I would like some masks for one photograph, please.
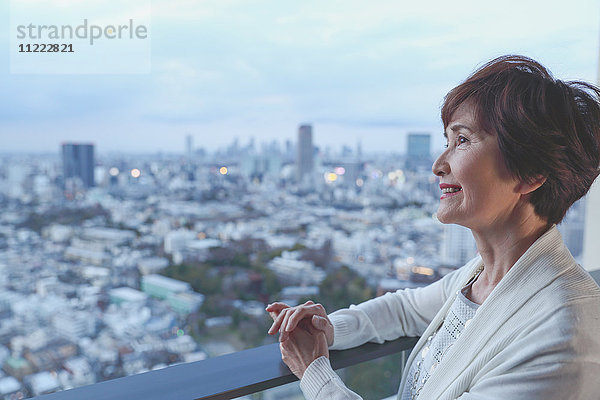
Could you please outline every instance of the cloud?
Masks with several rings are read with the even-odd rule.
[[[355,135],[432,126],[439,125],[439,104],[445,93],[463,79],[480,63],[506,52],[529,54],[546,64],[557,76],[592,80],[596,77],[599,4],[591,1],[581,0],[570,3],[547,1],[489,3],[478,1],[433,2],[363,1],[315,1],[294,2],[243,0],[154,0],[152,6],[152,74],[136,76],[114,75],[56,76],[9,75],[6,67],[0,71],[0,130],[10,127],[25,134],[41,127],[58,142],[70,132],[99,136],[102,125],[106,144],[119,143],[146,148],[176,146],[164,138],[164,132],[213,132],[202,140],[215,143],[240,134],[273,138],[285,131],[293,137],[296,125],[305,120],[321,124],[342,137],[343,128]],[[14,136],[8,140],[26,147],[29,143]],[[575,9],[578,17],[564,17]],[[0,58],[7,65],[6,52],[2,52]],[[7,45],[7,40],[0,37],[0,43]]]

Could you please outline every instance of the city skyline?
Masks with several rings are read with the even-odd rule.
[[[3,151],[55,152],[61,142],[93,142],[102,153],[125,149],[132,153],[183,152],[186,135],[192,135],[196,146],[212,150],[228,145],[237,136],[242,142],[254,136],[258,141],[294,140],[298,124],[309,123],[314,126],[314,143],[321,147],[362,142],[365,152],[387,150],[405,151],[405,135],[415,130],[432,133],[432,151],[439,150],[443,142],[438,111],[444,94],[483,62],[505,53],[521,53],[539,60],[559,78],[594,81],[597,68],[598,18],[600,7],[596,2],[581,0],[572,3],[532,1],[524,4],[514,1],[485,7],[475,1],[406,5],[384,0],[368,5],[358,2],[283,4],[267,0],[250,4],[237,1],[204,2],[155,0],[152,9],[152,73],[135,75],[45,75],[9,74],[8,51],[0,54],[5,66],[0,72],[0,87],[5,95],[0,102],[0,133],[3,137]],[[89,1],[99,6],[90,8],[88,18],[103,18],[101,1]],[[11,33],[5,29],[0,37],[0,44],[8,48]],[[0,5],[0,15],[10,16],[9,1]],[[68,5],[70,0],[42,4],[51,13],[50,4]],[[563,17],[574,9],[578,18]]]
[[[240,150],[252,148],[251,154],[260,154],[266,151],[271,151],[274,142],[284,154],[286,145],[290,143],[295,147],[298,143],[297,133],[298,127],[307,124],[298,124],[294,137],[288,137],[265,139],[257,141],[255,136],[245,137],[232,137],[230,141],[218,147],[203,147],[202,143],[198,143],[199,136],[188,134],[184,136],[180,147],[167,150],[159,148],[145,150],[136,148],[126,149],[107,148],[99,147],[96,141],[86,140],[75,141],[63,140],[59,142],[52,148],[37,150],[31,147],[27,149],[0,149],[0,156],[25,155],[35,154],[60,156],[64,144],[92,145],[99,154],[105,156],[130,154],[140,156],[158,154],[174,156],[181,155],[194,157],[199,152],[203,154],[220,154],[225,153],[237,144]],[[435,156],[442,151],[445,143],[442,133],[435,131],[422,131],[415,131],[399,132],[394,139],[396,147],[380,147],[366,146],[367,150],[362,152],[363,156],[382,154],[406,155],[408,150],[408,141],[410,136],[414,134],[426,134],[430,136],[431,144],[431,156]],[[350,140],[330,143],[313,136],[313,147],[323,154],[327,153],[332,156],[347,152],[349,148],[354,153],[358,145],[364,150],[364,144],[370,141],[359,138],[354,142]]]

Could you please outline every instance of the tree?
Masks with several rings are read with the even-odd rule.
[[[329,313],[341,308],[345,308],[352,304],[357,304],[372,298],[375,294],[373,289],[368,286],[366,280],[346,266],[343,266],[328,275],[323,281],[320,286],[320,294],[317,299],[325,308]]]

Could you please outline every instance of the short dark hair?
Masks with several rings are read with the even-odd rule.
[[[466,102],[473,106],[477,124],[485,131],[496,135],[503,158],[509,170],[514,177],[531,183],[541,176],[546,178],[545,183],[528,197],[537,215],[545,219],[549,225],[560,222],[572,204],[585,195],[600,172],[600,88],[582,81],[562,81],[554,78],[544,66],[532,59],[517,55],[506,55],[490,61],[475,71],[462,83],[450,91],[445,97],[440,116],[445,128],[460,105]]]

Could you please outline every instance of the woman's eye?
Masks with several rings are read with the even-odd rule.
[[[461,135],[460,134],[457,138],[457,142],[459,145],[464,143],[468,142],[468,139],[465,137]]]

